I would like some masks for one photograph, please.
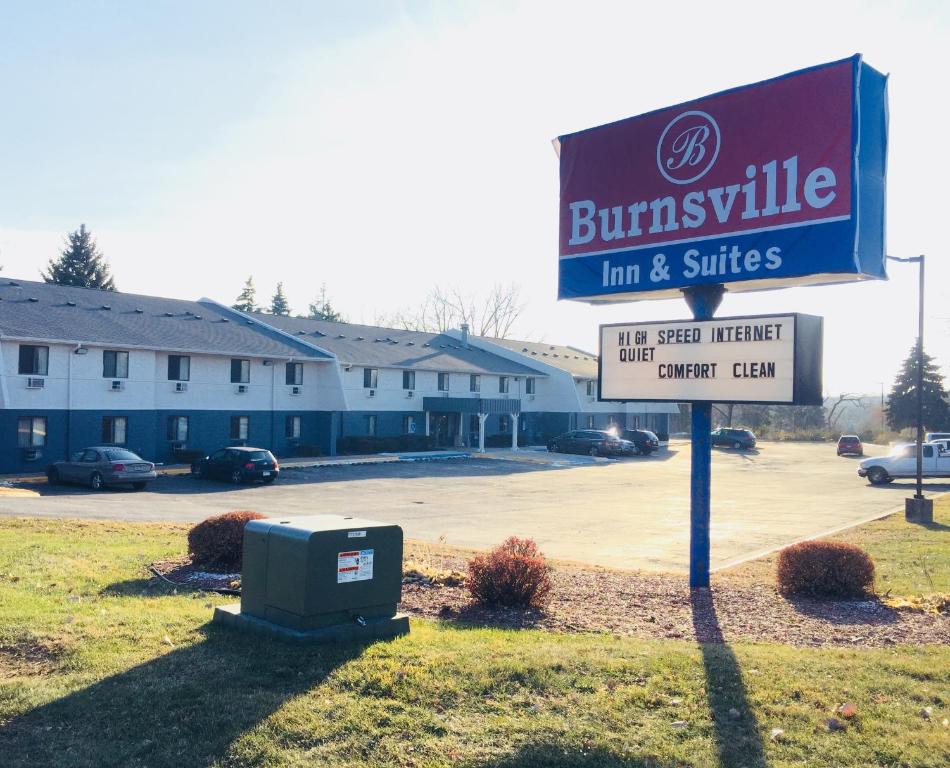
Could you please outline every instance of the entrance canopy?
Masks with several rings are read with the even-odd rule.
[[[474,397],[470,398],[454,397],[424,397],[423,402],[423,410],[435,413],[454,413],[515,414],[521,412],[521,402],[519,398],[480,398]]]

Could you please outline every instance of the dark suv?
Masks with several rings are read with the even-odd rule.
[[[609,432],[598,430],[574,430],[553,438],[548,444],[548,450],[552,452],[586,454],[593,456],[632,456],[636,449],[634,444],[628,440],[624,440]]]
[[[745,429],[723,428],[718,428],[711,433],[712,443],[713,446],[725,446],[740,449],[753,449],[756,445],[756,436],[749,430]]]
[[[633,443],[637,454],[645,456],[659,449],[659,441],[656,434],[648,430],[633,429],[635,430],[624,430],[621,434],[622,438]]]
[[[260,448],[246,447],[230,447],[220,449],[192,464],[191,471],[195,478],[214,478],[228,480],[236,484],[257,481],[268,483],[274,482],[277,478],[280,470],[277,460],[269,450]]]

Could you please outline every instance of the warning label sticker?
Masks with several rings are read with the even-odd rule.
[[[337,582],[341,583],[368,580],[373,578],[373,549],[342,552],[338,554],[337,575]]]

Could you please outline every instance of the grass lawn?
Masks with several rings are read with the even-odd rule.
[[[855,544],[866,550],[875,562],[877,592],[882,595],[888,592],[895,596],[925,596],[935,594],[950,594],[950,493],[934,500],[934,523],[926,526],[906,523],[903,514],[897,514],[854,528],[848,529],[830,538]],[[775,556],[746,563],[733,571],[757,579],[773,579]]]
[[[682,641],[647,641],[609,636],[461,628],[416,619],[409,637],[368,646],[302,648],[210,627],[211,607],[224,598],[149,586],[144,564],[182,551],[184,528],[159,525],[0,519],[0,766],[361,766],[749,766],[945,766],[950,764],[950,729],[941,722],[950,715],[950,646],[803,649],[771,644],[698,645]],[[829,732],[825,722],[841,702],[852,702],[859,712],[844,731]],[[897,541],[880,549],[900,557]]]

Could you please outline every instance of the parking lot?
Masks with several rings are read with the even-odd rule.
[[[196,521],[213,514],[236,509],[252,509],[271,516],[335,513],[400,523],[408,538],[486,549],[510,535],[533,536],[549,556],[613,567],[684,571],[688,566],[690,445],[674,440],[669,449],[647,458],[558,466],[546,463],[547,455],[525,453],[522,461],[482,458],[287,469],[273,486],[240,487],[182,476],[161,477],[144,492],[114,490],[95,493],[79,487],[32,486],[37,496],[0,495],[0,514],[132,520]],[[715,450],[713,466],[712,565],[718,568],[795,540],[850,525],[897,508],[914,489],[911,480],[874,488],[856,476],[857,459],[836,457],[834,444],[762,443],[757,451]],[[929,494],[950,490],[948,483],[927,482]]]

